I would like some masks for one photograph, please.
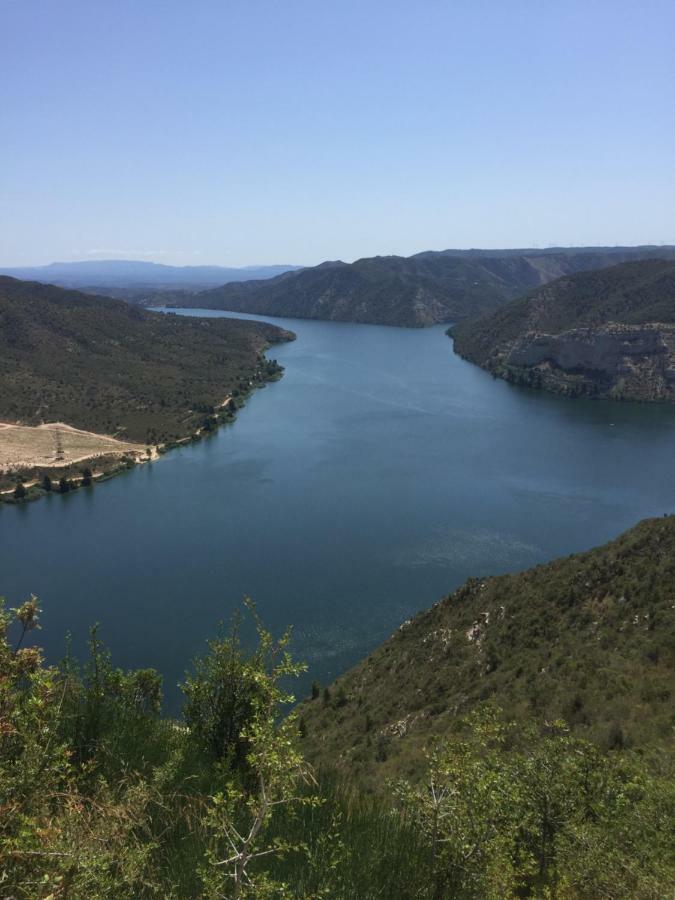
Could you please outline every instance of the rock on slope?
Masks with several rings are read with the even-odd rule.
[[[675,516],[645,520],[607,545],[515,574],[472,579],[448,597],[404,624],[366,659],[330,687],[327,701],[323,694],[300,705],[306,754],[318,766],[337,766],[369,784],[381,783],[386,777],[419,773],[424,765],[424,748],[456,726],[457,719],[488,700],[519,721],[565,719],[576,733],[610,747],[623,743],[637,747],[673,745],[675,678]]]
[[[675,264],[665,260],[645,260],[564,277],[543,287],[489,315],[475,321],[462,323],[452,329],[455,352],[499,376],[516,383],[539,387],[569,395],[675,402]]]

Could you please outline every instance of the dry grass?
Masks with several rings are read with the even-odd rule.
[[[0,422],[0,474],[36,468],[60,468],[87,460],[94,462],[100,456],[146,456],[146,445],[118,440],[109,436],[77,429],[62,423],[48,423],[37,426],[28,426]]]

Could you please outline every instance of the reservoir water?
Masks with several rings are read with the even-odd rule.
[[[98,621],[115,663],[124,667],[157,667],[164,675],[170,704],[188,662],[248,595],[254,598],[265,623],[275,631],[294,625],[294,654],[310,663],[308,678],[325,682],[365,655],[405,619],[449,592],[467,578],[516,570],[605,542],[642,518],[675,511],[675,409],[646,405],[570,400],[506,384],[456,357],[442,327],[419,330],[292,320],[272,320],[296,332],[298,340],[269,350],[287,369],[283,379],[255,393],[233,426],[97,487],[23,506],[0,506],[0,593],[14,606],[33,591],[45,607],[40,640],[52,660],[62,655],[67,631],[79,656],[90,624]]]

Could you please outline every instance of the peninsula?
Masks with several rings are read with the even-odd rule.
[[[171,446],[212,430],[222,421],[230,421],[250,391],[281,374],[281,367],[263,353],[273,343],[294,339],[292,333],[268,324],[219,318],[191,318],[150,312],[119,301],[0,276],[0,490],[4,499],[23,499],[26,493],[16,485],[32,486],[62,480],[71,485],[154,456]]]

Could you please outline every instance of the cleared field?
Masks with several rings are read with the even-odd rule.
[[[95,463],[97,457],[125,456],[146,457],[146,445],[121,441],[108,436],[82,430],[57,422],[34,426],[0,423],[0,474],[35,468],[60,468],[86,460]]]

